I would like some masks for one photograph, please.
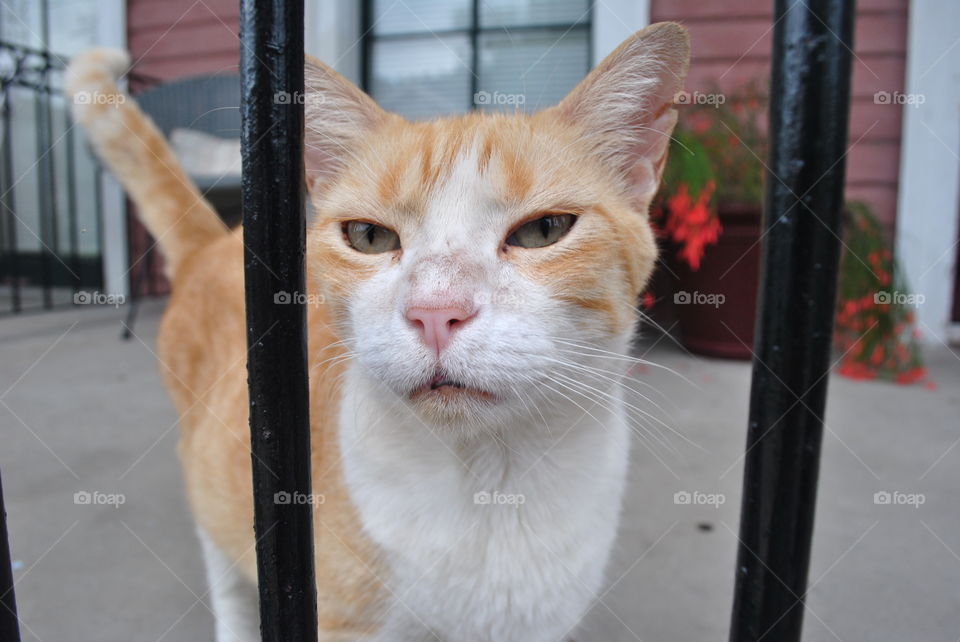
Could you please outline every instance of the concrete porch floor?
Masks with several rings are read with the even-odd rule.
[[[24,641],[212,641],[212,617],[208,609],[204,573],[176,462],[177,419],[160,383],[152,351],[162,302],[145,304],[135,329],[140,340],[121,341],[123,309],[83,307],[45,314],[0,318],[0,459]],[[960,626],[960,353],[942,346],[926,353],[936,390],[831,378],[804,640],[957,642]],[[748,364],[690,357],[665,338],[639,351],[690,380],[653,367],[634,374],[658,390],[649,394],[666,411],[659,416],[692,443],[671,437],[672,449],[635,442],[631,478],[619,540],[608,574],[610,586],[598,599],[576,637],[579,642],[693,642],[726,640],[730,613],[750,372]],[[123,493],[121,506],[75,504],[75,492]],[[875,504],[875,492],[923,494],[921,506]],[[705,493],[724,497],[720,506],[675,503],[676,493]]]

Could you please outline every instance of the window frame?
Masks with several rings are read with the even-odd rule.
[[[419,38],[432,38],[451,35],[467,35],[471,47],[470,68],[463,70],[470,74],[470,97],[465,111],[474,111],[479,108],[473,98],[479,91],[480,76],[479,59],[480,52],[479,45],[481,37],[485,34],[507,31],[511,33],[536,32],[558,32],[561,38],[572,32],[579,31],[586,35],[586,67],[588,71],[594,67],[594,31],[596,16],[596,3],[590,2],[583,20],[577,22],[539,23],[525,25],[484,27],[480,25],[480,0],[471,0],[471,21],[467,27],[434,30],[410,31],[386,34],[375,34],[373,30],[374,24],[374,0],[361,0],[361,44],[362,52],[360,85],[364,92],[376,99],[372,92],[373,66],[373,46],[378,41],[401,41]]]

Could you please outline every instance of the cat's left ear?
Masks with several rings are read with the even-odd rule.
[[[672,107],[675,95],[682,90],[689,63],[690,46],[686,29],[677,23],[658,23],[641,30],[624,42],[606,58],[558,105],[549,110],[565,122],[579,127],[584,137],[604,163],[620,173],[632,202],[639,208],[646,208],[657,191],[666,160],[671,133],[677,120],[677,112]]]
[[[356,155],[356,148],[363,143],[363,139],[392,117],[397,117],[382,109],[366,94],[345,78],[328,66],[308,54],[305,58],[305,82],[306,96],[304,102],[305,119],[304,152],[307,186],[314,196],[340,174],[350,157]]]

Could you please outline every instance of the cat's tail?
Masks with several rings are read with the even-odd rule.
[[[139,216],[160,247],[167,260],[167,271],[172,277],[185,258],[228,231],[211,205],[206,201],[183,169],[156,125],[116,85],[116,78],[128,69],[129,58],[124,51],[99,48],[86,51],[73,58],[67,70],[65,92],[72,102],[75,121],[83,126],[97,154],[116,176],[136,205]]]

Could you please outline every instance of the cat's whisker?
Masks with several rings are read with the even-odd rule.
[[[629,414],[633,416],[633,422],[652,434],[655,433],[662,438],[660,431],[656,431],[648,422],[649,414],[641,409],[631,404],[625,402],[624,410]],[[586,398],[603,407],[609,410],[612,407],[603,400],[585,393],[581,390],[573,387],[555,379],[552,379],[554,382],[579,395]],[[591,390],[597,390],[585,385],[582,381],[564,376],[559,373],[554,373],[565,377],[566,380]],[[599,396],[608,395],[598,390],[594,394]],[[664,447],[674,450],[671,445],[664,444]],[[637,436],[643,439],[643,435],[637,433]],[[610,397],[611,401],[615,399],[611,394]],[[674,431],[664,424],[672,433]],[[631,430],[635,431],[633,426],[630,426]]]
[[[580,396],[598,406],[608,411],[613,412],[613,408],[601,399],[586,393],[584,391],[548,376],[552,382]],[[643,442],[647,444],[648,448],[652,448],[652,444],[648,443],[644,435],[636,431],[634,427],[630,426],[628,421],[627,427]],[[591,417],[596,420],[595,416],[584,408],[570,397],[565,397],[570,401],[579,407]],[[650,428],[641,421],[636,422],[644,426],[649,432]],[[664,447],[677,453],[668,445],[664,443]],[[558,394],[563,394],[555,389],[551,389]],[[604,428],[607,427],[601,423]]]
[[[531,420],[536,420],[528,405],[526,400],[523,395],[521,390],[517,388],[514,388],[513,391],[515,395],[520,402],[524,407],[524,409]],[[546,429],[547,429],[549,433],[549,428],[544,424]]]
[[[685,438],[669,426],[651,414],[635,406],[624,400],[620,400],[627,409],[640,414],[641,417],[646,418],[659,423],[664,426],[667,430],[685,439]],[[560,373],[554,373],[558,376],[572,383],[578,384],[596,394],[613,401],[617,401],[617,397],[607,392],[603,391]],[[650,436],[657,439],[666,448],[675,455],[679,456],[679,452],[663,436],[661,431],[654,429],[652,425],[643,424]]]
[[[562,392],[557,390],[545,382],[540,382],[540,384],[546,387],[567,400],[576,406],[595,421],[602,427],[606,429],[606,425],[602,422],[594,415],[572,398]],[[570,389],[569,387],[547,375],[545,375],[549,380],[565,388]],[[594,405],[601,405],[595,401],[594,401]],[[578,392],[575,390],[571,390],[571,392]],[[593,401],[588,396],[587,399]]]
[[[702,392],[701,387],[684,375],[667,366],[648,360],[605,350],[592,346],[563,341],[558,339],[554,339],[555,341],[576,347],[580,349],[591,350],[598,354],[584,353],[571,350],[560,349],[560,351],[587,357],[600,358],[605,358],[649,366],[664,370],[669,373],[677,377]]]
[[[552,434],[550,428],[546,419],[541,412],[539,407],[531,397],[530,399],[531,403],[536,411],[549,435]],[[529,398],[529,395],[526,396]]]
[[[614,384],[628,390],[656,408],[670,419],[674,420],[671,413],[666,410],[655,401],[638,390],[631,387],[627,382],[633,382],[647,386],[664,398],[670,400],[666,396],[651,384],[634,379],[627,374],[586,365],[576,362],[540,356],[540,358],[556,363],[563,367],[571,368],[579,371],[597,380]]]
[[[661,432],[646,422],[644,416],[638,416],[632,409],[626,408],[627,414],[631,417],[633,421],[628,421],[627,426],[630,430],[651,452],[655,450],[653,440],[672,455],[679,458],[680,454],[663,436]],[[572,390],[578,394],[598,404],[603,405],[603,402],[591,395],[567,386],[567,389]],[[641,427],[643,430],[642,434],[640,431]]]
[[[621,378],[629,378],[632,382],[645,387],[656,393],[663,400],[672,402],[672,399],[661,391],[654,385],[644,380],[631,377],[625,372],[605,369],[595,366],[577,362],[569,361],[559,361],[563,363],[575,364],[593,371],[603,373]],[[548,358],[539,353],[528,355],[539,359]],[[639,394],[652,403],[653,401],[638,391],[633,391]],[[595,355],[588,355],[592,358],[600,358]]]
[[[706,449],[651,413],[637,406],[626,400],[621,400],[627,408],[663,426],[666,430],[675,435],[692,446],[706,453]],[[658,405],[636,391],[634,391],[621,381],[615,380],[609,377],[600,377],[588,372],[588,376],[605,380],[628,389],[638,394],[675,422],[675,420]],[[586,367],[578,364],[559,362],[565,366],[576,370],[585,369]],[[595,389],[599,393],[609,397],[614,398],[610,393]],[[576,379],[568,378],[572,381],[577,381]]]
[[[323,366],[321,373],[325,373],[335,366],[353,359],[360,355],[356,353],[347,353],[343,354],[337,355],[314,365],[309,369],[309,374],[312,375]]]

